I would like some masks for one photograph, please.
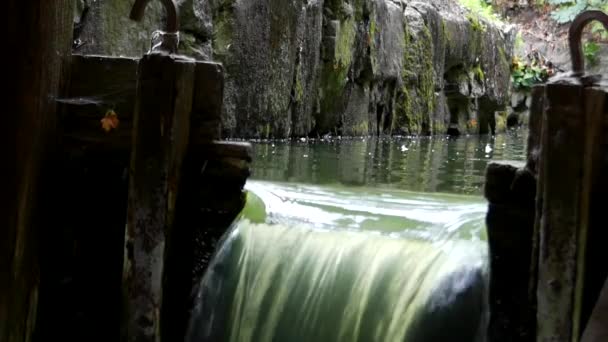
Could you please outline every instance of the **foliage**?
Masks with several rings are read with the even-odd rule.
[[[514,88],[524,90],[530,89],[533,85],[546,82],[548,77],[552,76],[554,72],[550,65],[546,64],[543,59],[533,56],[529,56],[525,62],[516,57],[514,57],[511,68],[511,78]]]
[[[571,22],[578,15],[584,11],[591,10],[600,10],[608,13],[608,2],[605,0],[546,0],[546,3],[553,6],[553,10],[551,16],[555,21],[561,24],[565,24]],[[589,64],[594,65],[598,63],[598,55],[600,48],[596,41],[604,41],[608,40],[608,33],[600,22],[593,22],[590,26],[589,34],[590,41],[584,44],[584,55]]]
[[[549,0],[549,3],[557,6],[555,10],[551,13],[551,17],[560,24],[564,24],[570,22],[579,14],[587,9],[589,0],[579,0],[575,1],[561,0]]]
[[[490,3],[484,0],[459,0],[460,4],[469,10],[473,14],[490,22],[501,22],[502,20],[494,11]]]
[[[470,12],[467,16],[467,18],[471,24],[471,28],[475,31],[483,32],[486,30],[486,26],[481,22],[477,16],[471,13]]]
[[[598,57],[598,55],[600,48],[598,44],[594,42],[586,42],[583,47],[583,51],[585,58],[590,65],[595,65],[599,62]]]
[[[587,10],[608,10],[608,5],[605,0],[547,0],[546,3],[554,7],[551,17],[556,21],[561,24],[569,23],[579,14]]]

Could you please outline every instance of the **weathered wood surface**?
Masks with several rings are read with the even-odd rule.
[[[589,295],[585,281],[587,270],[587,256],[591,219],[592,212],[591,208],[594,189],[597,185],[596,179],[603,159],[602,154],[601,137],[604,133],[602,124],[604,115],[606,93],[597,88],[586,87],[583,96],[585,125],[584,129],[585,139],[581,142],[584,146],[583,171],[581,187],[580,212],[581,216],[578,231],[575,290],[573,319],[573,336],[577,341],[582,334],[582,330],[590,314],[584,311],[589,311],[593,309],[585,307],[585,298]]]
[[[186,333],[191,311],[196,303],[195,297],[199,283],[220,240],[244,206],[245,202],[244,184],[248,178],[252,152],[250,144],[231,142],[214,141],[203,145],[191,144],[184,166],[184,172],[178,200],[175,226],[168,264],[169,280],[167,284],[167,296],[164,301],[163,340],[170,341],[183,341]]]
[[[65,97],[59,99],[64,114],[63,121],[63,135],[67,143],[73,142],[77,147],[85,144],[89,146],[103,146],[111,148],[130,150],[132,139],[132,132],[136,90],[138,59],[103,56],[88,56],[74,55],[71,59],[72,75],[68,92]],[[102,129],[100,121],[108,110],[113,110],[117,115],[120,125],[115,129],[107,132]]]
[[[605,103],[606,93],[604,89],[594,88],[591,79],[582,79],[564,77],[546,85],[545,110],[543,121],[542,152],[539,173],[541,193],[538,200],[542,205],[540,212],[538,282],[537,294],[538,302],[538,341],[578,341],[603,283],[603,278],[597,278],[596,271],[605,277],[606,267],[599,264],[598,255],[608,256],[596,241],[590,240],[590,235],[606,237],[603,220],[599,221],[603,213],[598,209],[599,201],[597,194],[606,189],[601,178],[606,151],[604,141],[606,108]]]
[[[205,144],[220,139],[221,131],[221,121],[224,86],[224,71],[221,64],[209,62],[199,62],[196,66],[195,82],[191,123],[192,128],[191,139],[192,145]]]
[[[535,339],[534,328],[535,316],[529,294],[529,280],[528,276],[532,253],[532,237],[534,224],[536,181],[534,175],[527,169],[503,163],[491,163],[486,170],[485,196],[489,203],[486,219],[490,257],[489,303],[490,313],[488,327],[488,341],[493,342],[527,341],[531,342]]]
[[[146,55],[139,63],[138,88],[134,120],[135,124],[130,175],[126,240],[126,251],[124,280],[127,293],[126,341],[160,341],[160,321],[165,253],[165,246],[171,238],[177,193],[182,162],[188,148],[190,115],[194,82],[195,62],[177,57],[158,54]]]
[[[538,341],[570,341],[572,337],[572,323],[574,304],[578,227],[581,219],[580,213],[583,167],[585,123],[583,107],[581,100],[584,93],[582,85],[574,79],[567,82],[546,85],[547,101],[543,121],[545,132],[542,145],[543,172],[539,175],[543,180],[543,205],[539,237],[539,264],[537,298],[538,302],[537,324],[538,332]]]
[[[44,177],[53,163],[49,161],[54,154],[56,135],[56,107],[55,98],[62,94],[64,82],[69,74],[69,67],[65,61],[70,52],[72,29],[72,1],[64,0],[49,1],[7,0],[2,3],[1,20],[5,26],[3,38],[4,94],[1,114],[2,118],[2,164],[0,168],[3,184],[0,193],[0,341],[30,341],[36,320],[39,296],[45,296],[45,290],[39,272],[39,260],[45,256],[39,255],[39,244],[43,241],[46,224],[43,212],[50,198],[40,195],[38,191],[40,184],[50,181]]]
[[[544,101],[545,85],[537,85],[532,88],[530,95],[532,100],[529,111],[529,121],[528,128],[529,132],[527,144],[527,160],[526,167],[536,175],[538,171],[537,168],[537,164],[539,160],[542,135],[542,122],[544,107]]]
[[[530,260],[528,278],[528,302],[527,306],[530,320],[529,325],[530,332],[536,339],[537,324],[536,320],[537,304],[538,262],[539,262],[540,226],[542,214],[543,196],[543,178],[537,176],[543,172],[543,167],[541,156],[541,142],[545,133],[543,123],[545,96],[545,85],[537,85],[532,88],[530,96],[532,97],[531,104],[529,111],[529,135],[528,139],[526,168],[533,174],[536,180],[536,188],[534,206],[534,223],[531,237]]]
[[[584,329],[595,306],[608,273],[608,250],[605,245],[608,240],[608,232],[605,221],[605,197],[608,192],[608,180],[605,176],[608,172],[608,90],[605,85],[586,89],[586,111],[588,116],[587,141],[587,152],[586,177],[590,180],[587,184],[589,195],[586,205],[589,213],[586,237],[582,235],[579,239],[585,241],[585,249],[579,251],[579,262],[582,266],[578,275],[578,292],[580,312],[580,330]]]
[[[223,68],[220,64],[207,62],[198,62],[196,66],[189,150],[183,168],[183,174],[176,206],[175,224],[171,242],[167,249],[165,295],[163,302],[163,341],[180,341],[184,339],[194,299],[196,285],[205,270],[211,254],[215,251],[216,243],[229,227],[244,205],[243,187],[249,174],[249,165],[251,161],[251,144],[219,141],[220,134],[224,84]]]

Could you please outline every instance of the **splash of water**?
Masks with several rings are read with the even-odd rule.
[[[485,290],[486,244],[478,239],[463,239],[457,234],[448,239],[427,239],[408,234],[388,234],[361,224],[357,227],[331,227],[331,222],[344,222],[335,217],[323,216],[321,212],[345,215],[361,215],[366,217],[395,215],[400,220],[410,214],[406,204],[400,210],[379,211],[372,206],[365,210],[342,206],[352,194],[342,190],[324,188],[335,205],[328,205],[324,196],[316,197],[301,191],[292,192],[287,185],[254,183],[257,193],[264,201],[270,222],[281,211],[280,224],[252,223],[246,219],[237,222],[222,244],[201,283],[187,341],[229,341],[233,342],[256,341],[349,341],[475,341],[483,324]],[[474,226],[480,218],[475,215],[466,219],[454,212],[471,215],[472,207],[484,204],[449,197],[442,200],[411,193],[400,197],[400,203],[416,202],[435,203],[436,215],[428,224],[454,230]],[[317,208],[317,225],[302,221],[301,211],[293,210],[292,205]],[[279,196],[287,207],[272,205],[272,196]],[[398,202],[395,193],[384,202]],[[408,224],[417,225],[424,220],[410,219]],[[295,195],[307,197],[306,201],[293,199]],[[323,189],[315,188],[308,189],[318,194]],[[409,209],[420,208],[421,203],[417,203]],[[380,204],[378,208],[387,209],[386,205]]]

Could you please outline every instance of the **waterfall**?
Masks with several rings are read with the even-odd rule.
[[[359,189],[256,182],[250,182],[247,189],[261,200],[265,214],[264,222],[251,222],[248,216],[238,220],[226,235],[200,284],[187,338],[188,342],[211,341],[217,342],[270,341],[410,341],[477,341],[481,339],[485,320],[487,249],[482,232],[485,204],[479,199],[456,195],[426,194],[374,189]]]

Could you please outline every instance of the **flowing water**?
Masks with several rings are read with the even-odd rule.
[[[487,257],[484,223],[486,204],[481,194],[485,166],[493,159],[524,161],[525,133],[516,131],[493,138],[483,137],[400,139],[345,139],[328,141],[264,142],[255,144],[255,158],[252,177],[246,186],[248,193],[247,206],[222,243],[201,283],[187,341],[328,341],[400,341],[415,342],[438,341],[482,341],[485,316]]]

